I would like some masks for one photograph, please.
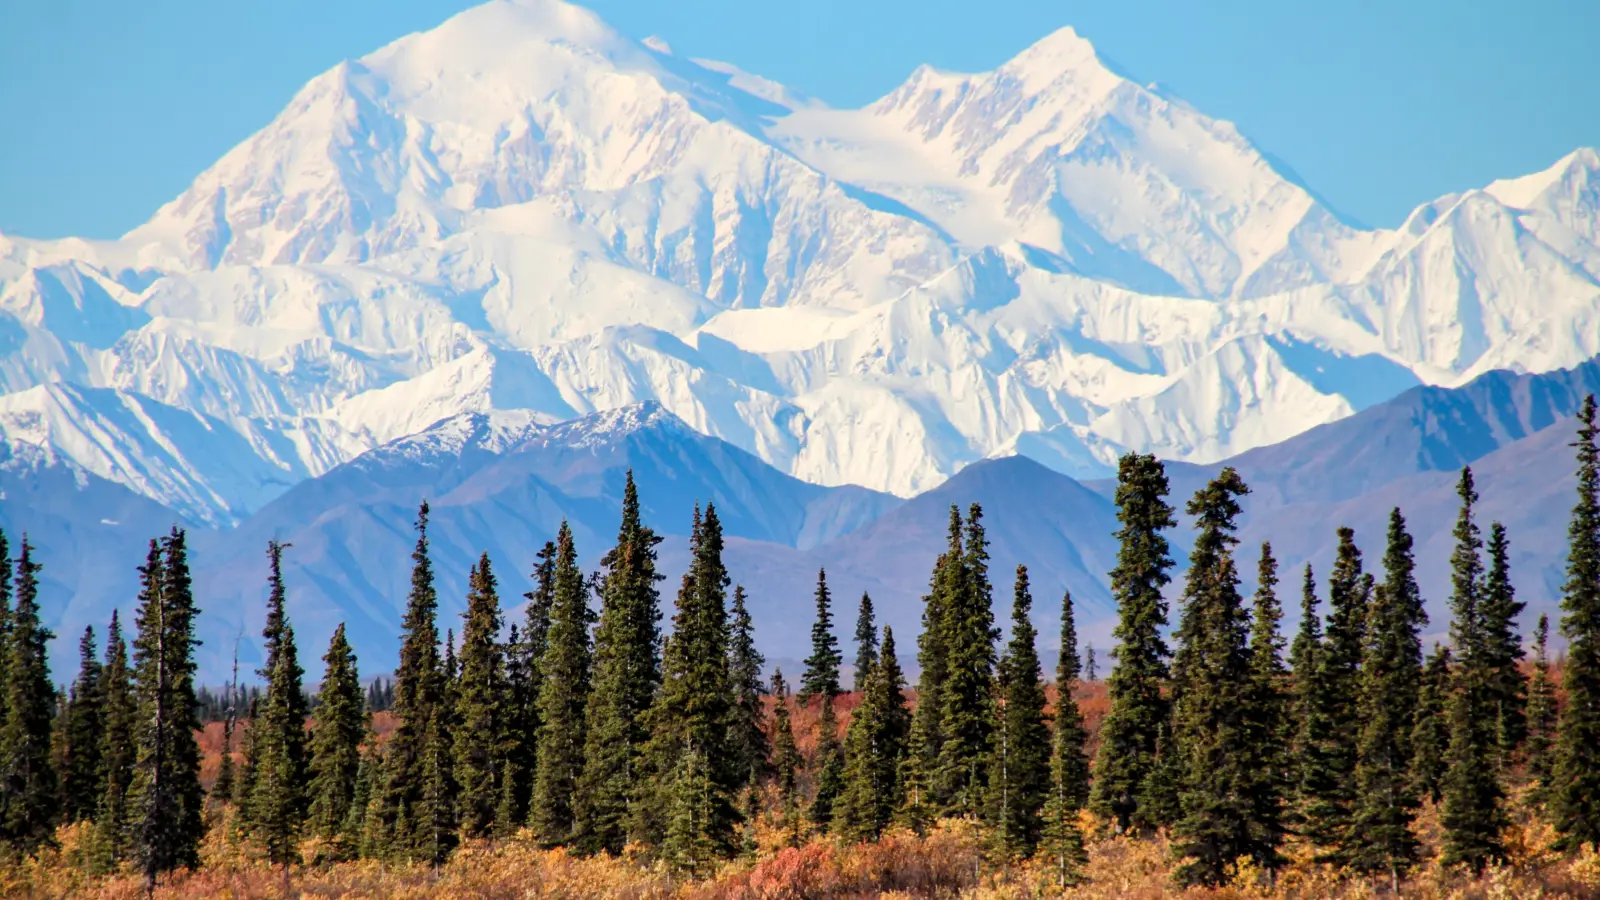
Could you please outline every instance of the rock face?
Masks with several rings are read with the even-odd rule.
[[[546,422],[647,401],[803,480],[911,495],[934,487],[970,461],[1021,451],[1068,475],[1096,477],[1126,448],[1202,463],[1282,440],[1422,384],[1454,386],[1492,369],[1542,372],[1600,353],[1600,154],[1581,148],[1546,171],[1430,202],[1392,232],[1344,224],[1231,126],[1114,72],[1069,28],[1051,34],[993,72],[967,76],[924,68],[868,108],[836,111],[724,64],[676,57],[662,42],[623,37],[588,10],[549,0],[489,3],[316,77],[266,127],[226,155],[144,225],[115,242],[0,240],[0,435],[10,445],[30,444],[202,522],[230,526],[304,479],[458,413],[521,409]]]

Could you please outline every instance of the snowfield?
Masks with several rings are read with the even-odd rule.
[[[515,410],[529,428],[647,401],[803,480],[914,495],[978,459],[1019,452],[1075,477],[1100,476],[1128,448],[1204,463],[1285,439],[1387,399],[1418,382],[1453,387],[1491,369],[1548,372],[1600,354],[1600,153],[1580,148],[1546,170],[1433,201],[1395,230],[1364,230],[1341,221],[1229,124],[1111,71],[1070,28],[1049,35],[994,72],[967,75],[924,69],[865,109],[835,110],[753,74],[619,34],[590,11],[551,0],[497,0],[317,76],[268,125],[222,158],[147,223],[112,242],[0,237],[0,455],[10,465],[57,463],[121,484],[200,523],[230,526],[297,484],[380,445],[460,414]]]

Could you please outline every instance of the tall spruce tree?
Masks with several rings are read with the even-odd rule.
[[[861,701],[854,713],[848,729],[845,744],[844,786],[835,821],[836,831],[854,840],[875,840],[889,824],[900,804],[898,774],[910,726],[910,717],[904,693],[904,678],[895,655],[893,631],[885,625],[882,642],[883,656],[868,668],[865,683],[860,685]]]
[[[57,697],[48,672],[48,642],[54,635],[40,623],[38,597],[38,573],[42,568],[33,558],[33,548],[25,534],[15,564],[15,604],[10,615],[4,695],[5,718],[0,730],[0,832],[12,847],[26,854],[53,843],[59,801],[57,774],[51,763],[51,725]]]
[[[457,844],[460,821],[457,788],[453,775],[453,742],[450,732],[451,717],[446,706],[442,705],[428,721],[422,751],[422,802],[418,805],[419,817],[416,827],[414,853],[417,858],[437,868],[445,862]]]
[[[730,610],[729,666],[734,702],[733,748],[736,768],[751,785],[768,773],[770,751],[764,724],[764,688],[760,672],[766,661],[755,645],[753,622],[749,612],[743,587],[736,585]]]
[[[814,771],[815,791],[808,812],[809,819],[820,831],[827,831],[834,823],[835,815],[845,787],[845,761],[843,745],[840,739],[835,698],[824,694],[818,697],[820,709],[816,725],[815,753],[812,766]]]
[[[1553,759],[1552,754],[1556,733],[1557,707],[1553,682],[1551,676],[1547,647],[1549,627],[1547,615],[1541,615],[1535,628],[1535,648],[1533,666],[1528,689],[1526,754],[1529,778],[1533,785],[1533,799],[1536,805],[1543,807],[1547,803]]]
[[[918,703],[913,715],[918,736],[910,750],[919,756],[906,764],[918,781],[908,784],[912,788],[907,799],[913,811],[925,809],[924,804],[934,799],[931,779],[936,770],[943,737],[941,726],[943,686],[947,670],[945,626],[947,607],[951,604],[953,595],[963,590],[966,581],[963,524],[958,507],[951,505],[949,512],[946,551],[937,559],[930,581],[930,591],[924,598],[921,633],[918,640],[918,662],[921,669],[918,686]],[[931,815],[933,806],[926,806]]]
[[[1110,709],[1101,727],[1101,744],[1097,756],[1091,806],[1097,813],[1110,819],[1117,831],[1149,832],[1166,823],[1163,816],[1140,800],[1149,795],[1147,783],[1156,769],[1156,738],[1171,714],[1164,690],[1168,676],[1168,650],[1161,633],[1167,622],[1167,605],[1161,593],[1170,580],[1172,561],[1164,531],[1176,524],[1172,507],[1165,502],[1169,489],[1164,467],[1153,455],[1126,454],[1120,461],[1116,494],[1119,550],[1117,564],[1111,573],[1111,590],[1118,605],[1119,621],[1114,633],[1119,642],[1108,686]]]
[[[832,698],[840,693],[839,670],[842,658],[838,642],[832,630],[831,594],[827,584],[825,570],[819,569],[815,596],[816,614],[811,631],[812,653],[805,661],[806,667],[797,697],[800,704],[807,705],[813,697]]]
[[[1505,527],[1499,522],[1493,522],[1486,548],[1489,560],[1480,607],[1483,629],[1482,641],[1483,659],[1489,701],[1495,711],[1497,759],[1501,769],[1507,769],[1527,735],[1526,712],[1528,685],[1521,665],[1526,656],[1517,627],[1517,620],[1527,604],[1517,600],[1510,576],[1509,543]]]
[[[4,530],[0,528],[0,685],[7,684],[6,671],[10,654],[9,647],[12,619],[12,580],[10,546]],[[3,696],[0,696],[0,728],[4,727],[5,707]]]
[[[416,522],[417,540],[413,551],[411,586],[403,619],[399,660],[395,675],[392,711],[396,724],[383,757],[385,769],[375,804],[377,815],[369,818],[368,829],[374,833],[367,843],[389,855],[415,859],[423,853],[424,825],[434,817],[426,807],[425,790],[431,720],[437,715],[443,715],[443,676],[440,665],[436,591],[430,557],[427,529],[430,506],[422,501]]]
[[[641,755],[649,739],[645,719],[661,680],[661,651],[659,583],[663,578],[656,570],[656,547],[662,539],[641,521],[637,490],[630,470],[627,475],[617,543],[601,561],[605,571],[600,584],[601,610],[594,646],[594,685],[586,715],[587,734],[576,816],[577,846],[588,852],[620,853],[627,840],[626,817],[637,791]]]
[[[175,527],[168,536],[152,544],[146,574],[151,589],[141,600],[137,618],[138,634],[134,642],[134,683],[138,704],[135,759],[130,795],[133,850],[150,891],[162,873],[198,866],[204,796],[199,781],[199,750],[193,735],[199,726],[194,688],[193,628],[198,609],[194,606],[184,530]]]
[[[1411,731],[1412,738],[1411,779],[1417,795],[1436,804],[1442,801],[1442,789],[1450,731],[1446,707],[1452,691],[1452,655],[1450,649],[1436,643],[1424,666],[1417,708]]]
[[[1246,790],[1254,831],[1253,840],[1258,847],[1278,848],[1282,844],[1286,830],[1285,803],[1293,788],[1289,742],[1291,725],[1288,671],[1283,660],[1284,642],[1279,627],[1283,611],[1276,595],[1277,563],[1269,543],[1263,541],[1258,562],[1257,587],[1252,603],[1248,696],[1244,712],[1250,750],[1246,763],[1249,784]],[[1263,856],[1262,863],[1272,870],[1282,863],[1276,852]]]
[[[1498,779],[1497,711],[1490,683],[1491,673],[1483,607],[1485,582],[1480,533],[1474,519],[1474,507],[1478,498],[1469,466],[1463,469],[1458,488],[1461,507],[1454,533],[1456,544],[1452,557],[1451,636],[1458,656],[1447,710],[1450,734],[1442,785],[1443,805],[1441,818],[1444,834],[1441,860],[1446,866],[1463,865],[1476,872],[1506,855],[1501,833],[1509,822],[1502,805],[1503,792]]]
[[[80,663],[78,674],[72,685],[60,727],[64,739],[62,761],[57,767],[61,792],[61,816],[67,823],[93,819],[104,790],[105,771],[102,765],[104,718],[101,678],[103,667],[97,655],[93,626],[86,627],[79,643]]]
[[[1600,449],[1597,445],[1596,403],[1593,395],[1587,396],[1577,417],[1580,424],[1575,442],[1577,461],[1578,499],[1569,521],[1567,577],[1563,587],[1561,633],[1568,640],[1567,657],[1563,672],[1564,704],[1559,717],[1554,766],[1549,791],[1551,819],[1560,835],[1560,845],[1567,850],[1586,844],[1600,844]]]
[[[1056,676],[1057,691],[1049,768],[1049,791],[1042,817],[1040,852],[1055,873],[1059,886],[1075,883],[1088,860],[1082,832],[1078,822],[1078,812],[1087,803],[1089,792],[1089,767],[1084,748],[1088,734],[1074,692],[1080,673],[1074,608],[1070,592],[1063,595],[1060,653]]]
[[[1307,563],[1303,577],[1301,625],[1291,648],[1293,688],[1292,703],[1297,725],[1291,749],[1296,762],[1293,821],[1297,833],[1315,846],[1325,849],[1336,845],[1343,835],[1327,826],[1332,816],[1329,811],[1337,785],[1330,747],[1336,739],[1329,711],[1334,702],[1330,699],[1331,685],[1324,659],[1329,651],[1322,632],[1313,568]]]
[[[98,873],[114,871],[130,853],[130,822],[129,791],[132,767],[136,757],[134,733],[137,708],[130,679],[127,650],[117,613],[114,609],[107,633],[105,660],[100,679],[104,722],[101,755],[105,776],[94,819],[95,825],[91,840],[90,869]]]
[[[798,749],[792,726],[788,686],[780,668],[775,670],[771,681],[770,692],[774,700],[771,738],[774,781],[778,794],[780,825],[794,840],[798,839],[798,773],[803,761]]]
[[[876,664],[878,653],[878,638],[874,607],[869,594],[864,592],[859,605],[854,637],[857,649],[853,689],[857,692],[863,691],[871,668]]]
[[[1348,833],[1355,810],[1357,787],[1355,774],[1360,726],[1358,700],[1360,693],[1360,666],[1364,650],[1366,618],[1373,582],[1363,571],[1362,555],[1356,543],[1353,529],[1341,526],[1337,531],[1338,547],[1329,578],[1329,609],[1324,650],[1320,658],[1325,686],[1325,711],[1332,738],[1325,746],[1324,761],[1330,779],[1311,825],[1329,851],[1325,860],[1348,863]]]
[[[504,835],[514,834],[525,822],[531,801],[536,764],[539,721],[538,705],[542,679],[539,666],[548,645],[550,613],[554,598],[554,565],[556,550],[555,542],[547,542],[537,553],[532,578],[534,589],[523,594],[527,601],[522,631],[513,624],[505,651],[507,688],[504,703],[507,739],[501,784],[501,797],[496,811],[497,827]]]
[[[1264,762],[1257,755],[1251,703],[1254,699],[1248,617],[1244,609],[1234,555],[1236,522],[1241,510],[1237,499],[1250,491],[1233,467],[1227,467],[1187,503],[1186,512],[1196,520],[1197,534],[1186,578],[1177,649],[1173,663],[1174,740],[1177,756],[1181,816],[1174,826],[1175,852],[1183,862],[1174,875],[1180,883],[1218,885],[1232,877],[1236,861],[1244,856],[1264,865],[1276,864],[1278,847],[1264,840],[1270,831],[1254,817],[1255,807],[1249,800]]]
[[[335,629],[323,659],[325,665],[312,732],[309,791],[311,798],[309,824],[313,832],[336,842],[339,856],[348,857],[356,852],[348,822],[353,807],[370,799],[370,771],[368,775],[368,798],[357,797],[362,764],[361,745],[367,731],[367,715],[364,709],[357,659],[346,638],[345,624],[341,622]]]
[[[979,503],[969,506],[963,540],[963,581],[959,590],[952,591],[945,606],[943,623],[946,669],[939,697],[941,708],[939,731],[942,737],[933,787],[947,815],[981,816],[989,782],[988,751],[997,725],[992,688],[996,661],[995,643],[999,636],[992,610],[992,590],[988,576],[988,544]]]
[[[263,847],[270,863],[286,867],[298,859],[298,841],[309,799],[306,793],[308,766],[306,739],[307,702],[302,687],[303,677],[292,627],[287,617],[285,585],[282,576],[282,551],[287,546],[271,540],[268,545],[269,589],[266,623],[263,633],[267,666],[258,673],[268,682],[259,717],[252,724],[254,759],[254,792],[246,809],[250,831]]]
[[[530,823],[544,846],[551,847],[566,843],[573,835],[575,794],[583,764],[583,751],[585,744],[584,714],[591,682],[590,623],[594,620],[588,602],[588,587],[577,563],[577,553],[570,527],[564,521],[558,533],[554,599],[547,649],[540,663],[541,677],[539,750],[536,765]]]
[[[496,582],[487,552],[482,554],[470,573],[460,656],[460,671],[454,732],[453,773],[459,791],[457,802],[463,833],[468,837],[481,837],[490,834],[501,799],[501,781],[507,749],[507,723],[503,705],[506,694],[505,666],[499,639],[502,622]]]
[[[996,683],[1000,706],[1000,725],[996,731],[990,763],[989,812],[995,828],[994,840],[999,853],[1006,858],[1032,858],[1043,832],[1042,810],[1049,792],[1051,741],[1045,718],[1046,699],[1036,644],[1036,631],[1031,621],[1032,603],[1027,568],[1019,564],[1015,577],[1010,639],[999,664]]]
[[[673,622],[673,634],[664,649],[662,686],[648,715],[651,737],[642,774],[650,789],[640,791],[631,806],[630,833],[647,846],[666,839],[671,806],[691,788],[699,791],[697,803],[702,816],[695,832],[719,856],[731,855],[736,849],[735,832],[741,816],[733,801],[744,782],[744,774],[736,770],[731,744],[733,701],[728,668],[726,591],[730,581],[723,560],[723,534],[714,506],[708,503],[703,517],[696,511],[692,532],[690,565],[683,578]]]
[[[1413,573],[1412,541],[1398,507],[1391,512],[1384,582],[1376,587],[1368,610],[1359,680],[1356,797],[1353,824],[1345,840],[1344,854],[1359,871],[1388,874],[1393,890],[1416,860],[1421,846],[1411,828],[1419,803],[1411,773],[1411,731],[1417,708],[1421,677],[1420,628],[1426,621]]]

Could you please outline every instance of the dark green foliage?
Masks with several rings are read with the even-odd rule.
[[[1552,752],[1556,733],[1557,709],[1554,686],[1551,676],[1547,652],[1548,630],[1548,616],[1540,615],[1535,631],[1535,649],[1533,667],[1528,689],[1526,754],[1529,778],[1534,783],[1534,801],[1541,806],[1547,802],[1553,759]]]
[[[1355,773],[1360,726],[1359,714],[1360,678],[1359,669],[1364,650],[1367,611],[1374,580],[1363,572],[1362,554],[1355,543],[1353,529],[1339,527],[1336,556],[1329,579],[1329,612],[1324,650],[1320,659],[1324,684],[1324,710],[1331,738],[1324,746],[1322,763],[1329,779],[1308,825],[1317,842],[1330,849],[1326,861],[1347,862],[1348,831],[1355,811],[1357,787]]]
[[[8,683],[6,677],[9,658],[9,636],[11,632],[12,616],[12,579],[10,547],[4,531],[0,528],[0,684]],[[4,723],[4,700],[0,697],[0,728]]]
[[[502,622],[494,575],[488,555],[483,553],[470,574],[460,656],[460,671],[455,708],[453,776],[459,788],[457,801],[462,830],[467,837],[483,837],[492,830],[501,796],[501,779],[506,753],[507,734],[503,703],[507,693],[504,662],[498,638]]]
[[[1197,533],[1183,592],[1183,609],[1173,667],[1173,729],[1181,814],[1173,829],[1176,855],[1184,861],[1174,875],[1180,883],[1218,885],[1231,878],[1236,860],[1245,856],[1265,865],[1277,862],[1277,847],[1262,840],[1269,832],[1255,820],[1251,795],[1265,761],[1259,758],[1250,708],[1253,692],[1248,616],[1244,610],[1234,556],[1236,521],[1241,512],[1237,499],[1250,491],[1234,469],[1229,466],[1191,499],[1185,511],[1195,518]]]
[[[151,544],[137,621],[138,634],[134,642],[134,683],[138,704],[136,727],[136,756],[130,793],[133,849],[149,887],[161,873],[199,865],[198,846],[203,833],[202,816],[203,794],[199,780],[199,748],[192,735],[198,727],[194,687],[193,624],[198,610],[194,607],[184,531],[175,528],[165,539]]]
[[[864,690],[867,678],[872,667],[876,664],[878,653],[878,639],[874,608],[870,595],[864,592],[859,605],[854,637],[857,648],[853,689],[858,692]]]
[[[1006,858],[1031,858],[1043,834],[1042,809],[1049,791],[1051,742],[1045,719],[1045,694],[1036,644],[1036,631],[1031,621],[1032,602],[1026,566],[1017,566],[1011,620],[1011,637],[1000,661],[996,678],[1001,721],[995,735],[990,763],[989,816],[993,823],[996,848]]]
[[[268,683],[258,718],[252,723],[254,780],[254,792],[246,809],[249,832],[262,846],[269,861],[275,865],[288,865],[299,860],[297,845],[307,804],[306,701],[302,688],[303,671],[298,662],[293,630],[287,618],[285,589],[281,573],[282,545],[273,540],[268,547],[269,569],[269,599],[264,639],[268,668],[260,672]]]
[[[836,810],[844,790],[844,751],[840,740],[834,697],[819,694],[820,713],[817,724],[816,751],[813,766],[815,773],[816,789],[808,813],[809,820],[821,831],[827,831],[832,826]]]
[[[992,689],[995,664],[995,642],[1000,634],[994,623],[991,588],[988,577],[988,549],[980,505],[974,504],[968,509],[958,587],[948,594],[942,629],[946,657],[944,679],[939,692],[940,713],[939,730],[942,737],[933,787],[947,815],[980,816],[989,784],[988,753],[997,724]]]
[[[1489,659],[1483,610],[1485,580],[1480,552],[1482,544],[1472,511],[1477,499],[1470,468],[1464,468],[1458,487],[1461,509],[1454,532],[1456,544],[1452,559],[1451,637],[1458,654],[1447,711],[1450,735],[1442,786],[1443,804],[1441,816],[1444,836],[1441,860],[1446,866],[1463,865],[1475,871],[1506,855],[1500,835],[1509,821],[1502,807],[1503,793],[1498,780],[1498,713],[1491,690]]]
[[[1322,634],[1314,576],[1310,564],[1305,567],[1302,595],[1302,618],[1300,628],[1291,646],[1294,717],[1298,723],[1292,746],[1296,762],[1293,821],[1299,834],[1323,849],[1333,846],[1343,835],[1326,827],[1331,796],[1336,788],[1336,778],[1330,760],[1330,746],[1335,740],[1329,710],[1333,703],[1329,696],[1331,689],[1324,660],[1328,650]]]
[[[344,622],[335,629],[324,658],[325,669],[320,690],[311,742],[310,825],[314,833],[342,843],[341,855],[352,855],[356,848],[347,841],[358,831],[348,826],[352,808],[370,801],[371,772],[366,772],[368,797],[361,797],[357,782],[362,775],[361,745],[367,726],[356,658],[346,639]]]
[[[423,781],[417,821],[414,851],[416,858],[437,867],[445,862],[457,844],[459,824],[458,795],[453,773],[452,739],[447,726],[448,717],[441,708],[429,719],[423,746]]]
[[[845,741],[844,787],[834,824],[837,831],[854,840],[875,840],[888,825],[900,803],[898,777],[910,726],[910,717],[904,693],[904,678],[895,655],[893,631],[886,626],[884,630],[881,661],[877,660],[868,668],[865,683],[860,685],[861,701],[854,712]]]
[[[760,672],[766,661],[755,645],[753,625],[742,586],[736,586],[730,611],[729,667],[734,701],[733,747],[736,770],[743,773],[747,783],[754,783],[764,776],[769,768],[769,749],[764,725],[763,688]]]
[[[1089,768],[1084,746],[1088,735],[1073,692],[1080,668],[1076,649],[1077,641],[1073,603],[1069,592],[1063,598],[1060,656],[1057,671],[1057,696],[1050,759],[1048,794],[1043,812],[1039,852],[1047,859],[1059,885],[1075,884],[1088,860],[1083,835],[1078,822],[1078,813],[1087,802],[1089,791]]]
[[[425,808],[430,727],[434,716],[443,714],[443,682],[439,654],[439,636],[436,623],[437,597],[429,553],[427,529],[429,507],[425,501],[420,505],[416,527],[418,537],[412,556],[411,587],[403,619],[399,663],[395,674],[393,712],[397,724],[386,747],[382,782],[375,804],[377,815],[369,817],[367,828],[374,833],[368,845],[402,858],[426,856],[427,823],[434,815]]]
[[[1285,804],[1295,785],[1290,752],[1292,729],[1288,671],[1283,660],[1284,642],[1279,629],[1283,611],[1276,595],[1277,564],[1269,543],[1262,543],[1253,606],[1249,655],[1249,690],[1245,710],[1245,725],[1251,750],[1248,796],[1255,832],[1252,839],[1258,846],[1275,848],[1281,845],[1286,831]],[[1275,868],[1280,862],[1275,853],[1262,860],[1270,868]]]
[[[585,740],[584,711],[588,701],[591,672],[590,624],[594,619],[588,603],[588,588],[577,562],[577,553],[570,528],[564,521],[558,534],[554,598],[546,652],[540,662],[542,681],[539,703],[540,726],[530,823],[544,846],[565,844],[572,836],[574,821],[574,796],[582,769]]]
[[[16,559],[15,604],[11,611],[6,646],[6,681],[0,688],[4,693],[4,719],[0,729],[0,833],[14,849],[27,853],[54,842],[54,830],[59,802],[57,774],[51,763],[51,725],[57,697],[48,670],[47,645],[53,634],[39,622],[38,573],[42,567],[33,560],[33,549],[25,535]]]
[[[1169,582],[1172,563],[1164,530],[1176,525],[1172,508],[1165,501],[1169,488],[1163,465],[1152,455],[1127,454],[1120,460],[1116,501],[1120,526],[1118,560],[1111,574],[1111,590],[1118,607],[1119,621],[1114,633],[1119,642],[1108,686],[1111,708],[1102,726],[1090,807],[1111,820],[1117,831],[1150,831],[1169,821],[1164,810],[1151,809],[1140,799],[1165,797],[1166,790],[1149,791],[1147,783],[1157,768],[1157,737],[1169,718],[1169,702],[1163,691],[1168,675],[1168,649],[1160,634],[1167,621],[1167,605],[1161,592]]]
[[[719,809],[721,792],[712,778],[710,763],[697,748],[691,748],[682,755],[671,778],[663,855],[674,868],[691,877],[706,874],[718,859],[728,855],[722,832],[721,820],[726,814]]]
[[[780,668],[773,673],[770,690],[774,701],[771,738],[773,777],[778,793],[780,824],[790,836],[791,842],[798,843],[800,826],[797,783],[797,776],[803,760],[798,750],[792,726],[788,687]]]
[[[1411,828],[1419,803],[1410,774],[1411,734],[1421,677],[1420,627],[1425,621],[1412,572],[1412,541],[1398,508],[1391,512],[1385,581],[1376,587],[1367,615],[1365,649],[1360,669],[1358,760],[1356,770],[1356,803],[1352,827],[1345,841],[1344,853],[1354,867],[1368,873],[1388,873],[1395,884],[1417,859],[1420,846]]]
[[[925,834],[930,824],[935,820],[937,812],[926,765],[933,755],[926,735],[929,718],[913,715],[906,751],[900,766],[899,785],[902,801],[895,818],[898,823],[919,835]]]
[[[717,856],[729,856],[737,849],[736,830],[740,815],[733,800],[744,784],[745,774],[735,768],[731,730],[734,703],[728,665],[726,594],[729,580],[723,561],[723,535],[714,507],[708,504],[703,518],[696,512],[691,543],[691,561],[680,588],[671,637],[664,650],[662,686],[648,715],[651,734],[642,780],[656,790],[640,790],[630,815],[630,834],[648,845],[665,839],[674,799],[671,785],[680,777],[706,778],[696,801],[704,816],[697,828]]]
[[[806,666],[797,699],[803,706],[816,696],[831,698],[840,694],[839,669],[842,659],[838,641],[832,631],[831,594],[827,585],[825,570],[819,570],[815,595],[816,613],[811,632],[812,653],[805,661]]]
[[[98,872],[112,871],[128,856],[131,846],[129,792],[132,768],[136,757],[134,731],[137,708],[130,678],[127,650],[117,614],[114,610],[107,634],[105,661],[100,680],[102,694],[104,725],[101,754],[105,775],[102,793],[95,816],[95,829],[91,841],[91,868]]]
[[[1526,654],[1515,622],[1527,604],[1516,600],[1509,569],[1509,541],[1503,524],[1496,522],[1491,525],[1487,549],[1489,564],[1480,605],[1482,624],[1482,650],[1488,700],[1495,712],[1497,761],[1501,769],[1509,768],[1510,761],[1527,736],[1526,712],[1528,683],[1520,665]]]
[[[1550,792],[1551,818],[1567,850],[1583,844],[1600,844],[1600,450],[1596,444],[1597,433],[1595,400],[1590,394],[1578,414],[1580,425],[1576,442],[1578,469],[1578,497],[1569,526],[1567,578],[1563,588],[1561,631],[1568,643],[1563,679],[1565,702],[1560,714]]]
[[[913,790],[907,798],[913,809],[920,809],[923,803],[933,801],[931,778],[937,769],[939,752],[943,739],[941,724],[943,686],[947,669],[945,626],[945,613],[954,593],[961,591],[965,582],[963,538],[963,525],[958,508],[953,504],[949,511],[947,550],[936,560],[930,582],[930,591],[924,598],[921,633],[918,640],[918,662],[921,669],[918,687],[918,704],[914,712],[920,737],[912,751],[921,754],[913,766],[915,773],[928,780],[921,785],[929,790],[926,794]]]
[[[525,823],[532,795],[537,753],[537,741],[540,719],[538,707],[542,681],[540,663],[547,648],[550,613],[554,600],[554,580],[556,549],[554,542],[547,542],[537,553],[533,574],[534,590],[526,593],[525,621],[521,633],[513,624],[505,651],[507,690],[503,708],[506,719],[506,743],[500,800],[496,812],[497,827],[502,834],[511,835]]]
[[[1446,709],[1452,688],[1452,655],[1449,648],[1436,644],[1424,667],[1412,732],[1411,779],[1418,797],[1437,803],[1442,801],[1442,789],[1450,731]]]
[[[655,549],[662,539],[641,523],[636,489],[631,471],[627,475],[618,541],[601,561],[605,571],[600,584],[601,608],[599,625],[595,633],[594,688],[589,697],[584,769],[581,776],[576,829],[578,847],[586,851],[620,853],[626,840],[626,815],[636,793],[640,755],[650,738],[644,721],[661,680],[660,611]]]
[[[105,771],[101,764],[104,722],[101,681],[102,665],[97,656],[93,627],[86,627],[80,641],[80,666],[58,727],[62,740],[60,760],[57,765],[61,794],[61,815],[64,821],[73,822],[93,819],[104,791]]]

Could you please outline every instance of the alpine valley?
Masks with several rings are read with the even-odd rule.
[[[1226,459],[1252,484],[1244,541],[1274,537],[1285,565],[1324,562],[1334,525],[1353,524],[1372,553],[1391,504],[1443,536],[1454,468],[1477,460],[1485,514],[1510,526],[1519,588],[1535,612],[1553,602],[1570,493],[1570,417],[1583,393],[1600,387],[1600,335],[1600,152],[1580,148],[1545,170],[1435,200],[1390,231],[1347,223],[1232,126],[1114,71],[1070,28],[1051,34],[993,72],[970,75],[924,69],[865,109],[836,110],[753,74],[619,34],[587,9],[550,0],[492,2],[315,77],[266,127],[227,154],[143,225],[116,241],[0,239],[0,527],[29,532],[46,552],[46,611],[65,635],[129,605],[144,541],[178,521],[191,526],[203,620],[202,673],[219,679],[239,634],[251,659],[269,537],[290,541],[291,609],[309,647],[345,620],[362,659],[392,659],[415,503],[429,497],[445,612],[458,612],[468,565],[487,549],[510,596],[521,592],[535,550],[568,518],[590,568],[613,535],[624,469],[634,467],[670,573],[680,565],[692,503],[715,501],[730,536],[730,569],[748,587],[769,658],[798,654],[817,567],[826,563],[838,597],[871,590],[888,622],[912,634],[949,503],[985,504],[998,574],[1027,561],[1039,594],[1070,588],[1085,604],[1087,635],[1108,641],[1113,514],[1101,482],[1128,449],[1169,459],[1178,500]],[[1418,543],[1425,593],[1442,604],[1446,547]]]

